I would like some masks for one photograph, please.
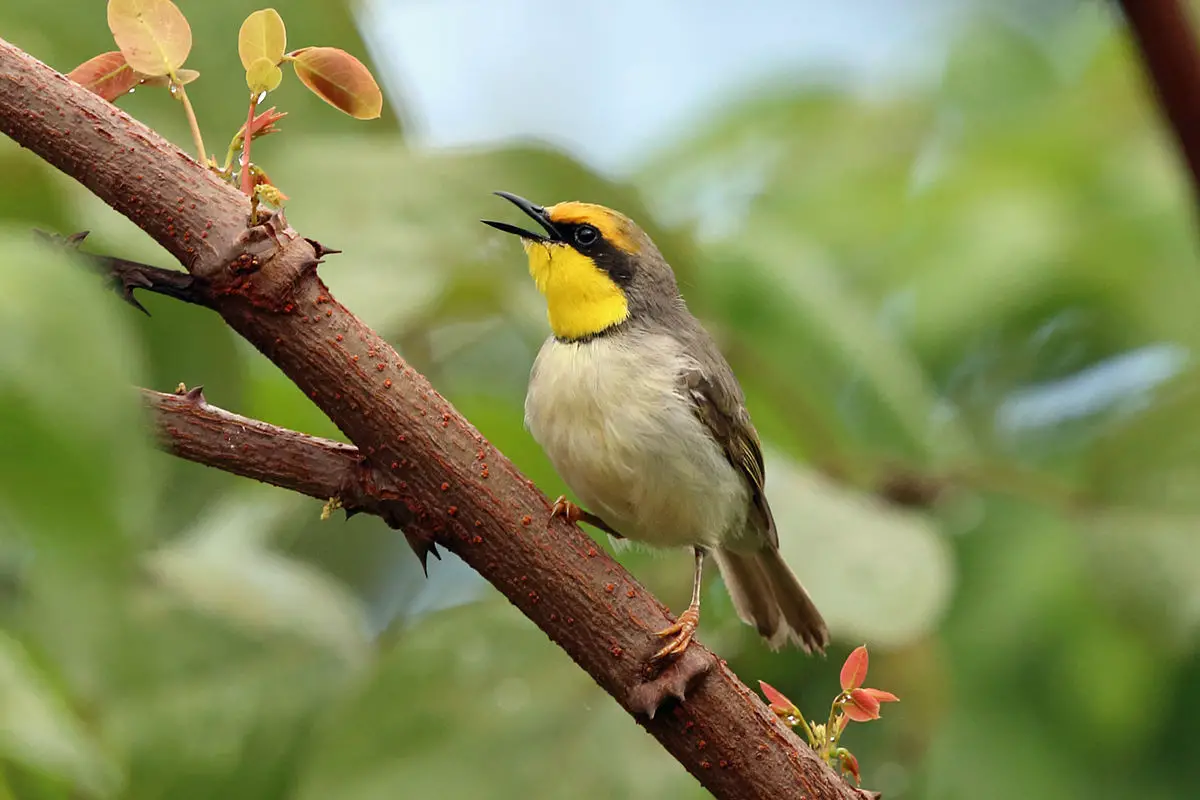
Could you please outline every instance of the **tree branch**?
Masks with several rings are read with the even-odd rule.
[[[207,403],[200,386],[191,390],[168,394],[142,389],[143,400],[151,412],[160,447],[167,452],[187,460],[303,494],[324,501],[336,498],[348,515],[364,511],[388,520],[392,504],[400,498],[399,489],[391,475],[373,469],[353,445],[308,435],[234,414]]]
[[[90,232],[84,231],[66,236],[38,231],[36,232],[46,240],[74,251],[95,271],[106,278],[111,285],[128,303],[149,316],[149,312],[136,298],[133,293],[135,289],[142,289],[196,305],[211,307],[211,303],[201,283],[188,273],[153,266],[118,258],[82,252],[77,250]]]
[[[1189,168],[1196,200],[1200,204],[1200,54],[1197,50],[1195,34],[1186,10],[1180,0],[1120,0],[1123,12],[1140,52],[1151,84]]]
[[[399,495],[393,519],[420,548],[448,547],[490,582],[580,665],[717,798],[860,798],[709,651],[695,644],[662,674],[648,681],[642,668],[660,644],[653,633],[670,622],[665,608],[577,528],[550,516],[548,499],[383,340],[334,299],[316,273],[320,253],[278,213],[250,229],[247,199],[141,123],[0,39],[0,130],[77,180],[152,236],[204,283],[213,309],[293,380],[349,438],[376,471],[393,475]],[[688,698],[655,715],[660,699],[685,691]]]

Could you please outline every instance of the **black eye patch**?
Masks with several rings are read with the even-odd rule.
[[[564,240],[578,251],[591,258],[598,267],[606,272],[618,286],[625,287],[631,284],[636,267],[632,256],[616,247],[602,236],[596,227],[587,223],[555,223]]]

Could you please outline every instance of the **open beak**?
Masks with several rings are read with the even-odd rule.
[[[546,231],[547,235],[537,233],[506,223],[488,220],[480,220],[485,224],[502,231],[517,235],[523,239],[538,242],[553,242],[562,241],[561,235],[551,222],[544,207],[536,205],[518,195],[498,190],[495,194],[511,202],[533,219]]]

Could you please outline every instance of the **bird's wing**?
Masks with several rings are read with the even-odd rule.
[[[750,489],[753,506],[760,518],[762,529],[773,546],[778,546],[778,538],[773,517],[764,493],[765,478],[764,465],[760,442],[731,371],[726,367],[728,379],[713,378],[698,366],[684,371],[682,378],[684,390],[692,402],[696,414],[723,449],[728,460],[747,482]]]

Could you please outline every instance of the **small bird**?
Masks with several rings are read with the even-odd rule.
[[[569,201],[545,208],[508,192],[497,192],[538,223],[544,235],[502,222],[483,220],[485,224],[520,237],[534,281],[546,300],[551,331],[532,367],[525,404],[525,424],[586,511],[560,497],[552,512],[575,522],[583,521],[614,536],[656,547],[690,546],[695,553],[691,603],[675,623],[657,634],[667,641],[651,662],[682,654],[699,624],[701,577],[707,552],[713,555],[741,620],[754,626],[774,649],[794,640],[807,652],[822,651],[829,641],[823,617],[779,553],[777,530],[764,491],[764,466],[759,440],[746,409],[740,384],[709,334],[687,308],[671,268],[647,234],[626,216],[600,205]]]

